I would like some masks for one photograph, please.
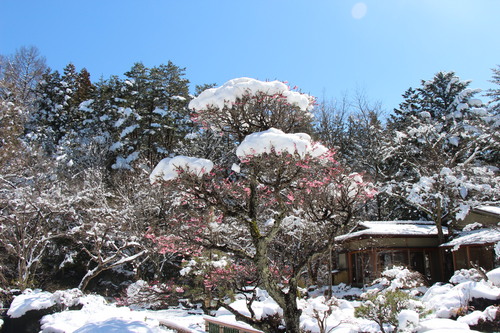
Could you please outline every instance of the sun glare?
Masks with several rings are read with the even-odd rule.
[[[357,19],[361,19],[366,15],[367,11],[367,6],[365,3],[361,2],[359,2],[354,5],[351,12],[353,18]]]

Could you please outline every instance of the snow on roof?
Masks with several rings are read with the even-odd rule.
[[[480,206],[476,208],[475,209],[475,210],[489,213],[493,214],[498,215],[500,216],[500,207],[494,206]]]
[[[496,228],[484,228],[475,230],[460,232],[457,237],[450,241],[439,246],[442,247],[456,247],[457,250],[459,246],[465,245],[486,244],[500,242],[500,230]]]
[[[291,134],[285,133],[278,129],[272,128],[265,131],[255,133],[248,135],[238,147],[236,151],[237,156],[243,160],[246,156],[261,155],[265,153],[270,153],[273,151],[279,154],[286,152],[292,154],[297,153],[302,159],[308,154],[312,157],[318,157],[326,153],[329,150],[324,146],[318,143],[314,143],[309,135],[304,133],[299,133]]]
[[[260,81],[255,79],[243,77],[230,80],[220,87],[207,89],[189,103],[189,108],[199,111],[207,109],[207,107],[215,107],[222,109],[226,106],[231,107],[235,104],[237,98],[241,98],[247,94],[254,97],[258,93],[264,93],[268,95],[282,95],[290,105],[298,106],[303,111],[308,111],[312,109],[313,105],[311,96],[294,91],[291,91],[289,87],[284,83],[279,81]]]
[[[336,237],[334,241],[343,241],[354,238],[370,236],[383,236],[387,235],[394,236],[402,236],[406,237],[411,236],[432,236],[437,235],[437,229],[434,222],[430,221],[365,221],[359,223],[350,233]],[[447,234],[448,232],[447,228],[443,226],[443,233]]]

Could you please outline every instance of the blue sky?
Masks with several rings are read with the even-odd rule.
[[[317,97],[336,98],[346,92],[353,94],[356,89],[364,90],[370,99],[381,101],[385,109],[390,111],[401,102],[401,96],[407,88],[419,86],[421,79],[429,79],[439,70],[454,71],[463,79],[473,79],[472,88],[491,88],[491,69],[500,63],[500,0],[248,0],[81,0],[0,0],[0,54],[11,54],[21,46],[36,45],[52,69],[60,70],[71,61],[78,69],[87,68],[96,82],[101,76],[121,75],[141,60],[148,67],[171,61],[181,67],[186,67],[186,76],[192,84],[215,83],[219,85],[232,78],[246,76],[264,80],[279,79]]]

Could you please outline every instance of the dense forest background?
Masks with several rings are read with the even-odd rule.
[[[156,295],[175,294],[173,286],[190,285],[194,296],[203,288],[203,282],[179,273],[192,254],[183,252],[180,247],[170,248],[162,241],[174,235],[182,239],[182,231],[171,226],[173,193],[160,184],[152,185],[148,179],[154,167],[166,156],[185,155],[209,159],[220,165],[231,166],[236,160],[235,149],[244,137],[230,130],[232,124],[221,126],[201,122],[188,106],[192,99],[215,84],[191,87],[184,69],[170,62],[149,68],[141,63],[133,64],[128,72],[94,81],[86,68],[78,69],[70,63],[60,72],[50,69],[35,47],[22,47],[14,54],[0,56],[0,289],[36,287],[51,290],[76,287],[118,296],[132,281],[143,280],[158,286],[150,293]],[[451,226],[464,217],[470,209],[479,205],[498,205],[500,199],[499,180],[500,87],[482,92],[453,72],[440,72],[403,92],[403,103],[386,113],[384,107],[361,92],[346,94],[335,100],[326,97],[315,101],[314,116],[293,124],[286,117],[260,122],[251,131],[261,131],[274,127],[289,132],[305,132],[336,152],[335,159],[350,173],[361,173],[378,192],[373,199],[329,217],[332,223],[350,225],[360,220],[401,220],[424,219],[434,221],[438,227]],[[326,283],[318,268],[325,260],[318,256],[304,275],[311,282]],[[500,86],[500,67],[492,69],[492,83]],[[217,260],[217,254],[212,251],[209,260]]]

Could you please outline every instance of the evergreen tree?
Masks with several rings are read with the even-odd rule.
[[[54,152],[57,144],[64,134],[64,130],[67,124],[67,120],[63,111],[64,105],[64,92],[61,86],[61,77],[58,71],[48,72],[44,74],[42,80],[37,87],[37,99],[35,102],[35,109],[31,114],[27,124],[27,138],[33,141],[40,143],[47,152]]]
[[[445,241],[441,227],[463,218],[469,209],[479,203],[497,203],[500,197],[498,186],[498,172],[490,163],[494,162],[496,153],[500,147],[498,118],[489,113],[484,104],[473,96],[480,91],[467,88],[470,82],[461,80],[452,73],[440,72],[431,81],[422,81],[422,87],[415,90],[416,94],[408,94],[408,100],[401,105],[406,105],[406,109],[401,109],[401,113],[391,119],[392,139],[386,146],[388,154],[385,159],[391,169],[391,179],[387,182],[383,191],[399,200],[404,200],[409,206],[409,212],[414,209],[435,222],[438,227],[440,240]]]
[[[496,88],[498,89],[489,89],[487,92],[486,96],[488,96],[492,98],[492,108],[498,115],[500,112],[500,88]],[[493,73],[491,82],[497,85],[498,86],[500,86],[500,65],[497,65],[497,68],[493,68],[492,71]]]
[[[116,169],[131,169],[130,163],[141,157],[151,166],[165,156],[169,154],[184,136],[189,133],[191,128],[187,106],[189,99],[188,85],[189,81],[184,78],[185,69],[177,66],[170,62],[166,65],[162,65],[149,69],[141,63],[137,63],[125,74],[127,78],[123,87],[125,101],[117,111],[117,118],[115,124],[117,130],[114,136],[113,150],[118,153],[116,162],[112,167]]]
[[[28,137],[42,144],[47,152],[52,153],[56,152],[60,146],[78,137],[80,132],[85,128],[84,120],[86,119],[85,111],[80,108],[80,104],[84,101],[92,98],[94,91],[93,87],[90,81],[90,75],[85,69],[78,73],[74,65],[70,63],[64,69],[64,74],[61,76],[57,71],[44,73],[42,81],[37,85],[37,99],[35,102],[35,109],[31,114],[30,119],[27,125]]]

